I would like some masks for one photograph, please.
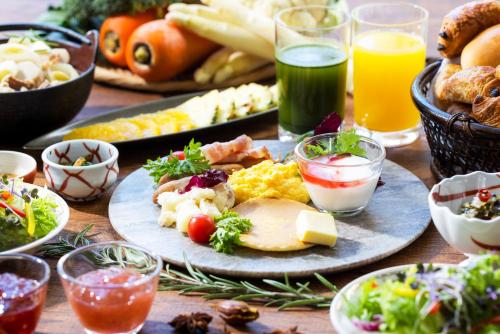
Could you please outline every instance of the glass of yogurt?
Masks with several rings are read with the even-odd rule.
[[[308,145],[316,145],[319,141],[335,144],[337,133],[331,133],[314,136],[306,139],[295,147],[295,153],[301,174],[308,192],[314,204],[318,209],[331,213],[336,216],[353,216],[360,213],[368,204],[373,194],[378,182],[382,169],[385,153],[384,147],[376,141],[370,138],[361,136],[359,145],[366,153],[365,157],[348,154],[335,155],[337,154],[323,155],[312,158],[308,154]]]

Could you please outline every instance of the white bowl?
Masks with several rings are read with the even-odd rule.
[[[41,245],[46,242],[58,235],[64,228],[67,224],[69,220],[70,211],[68,206],[66,202],[59,196],[46,188],[30,184],[24,183],[24,187],[29,190],[37,188],[41,197],[48,197],[57,204],[57,208],[55,210],[58,225],[44,237],[27,244],[6,251],[0,252],[0,255],[18,253],[26,252],[27,253],[32,253],[36,252]]]
[[[37,168],[37,164],[35,159],[28,155],[24,153],[13,151],[0,151],[0,174],[13,174],[18,177],[23,178],[23,181],[27,183],[33,183],[36,176]]]
[[[434,224],[444,239],[453,247],[465,254],[477,254],[489,250],[493,250],[500,251],[500,217],[490,220],[485,220],[474,218],[469,218],[457,214],[461,205],[466,201],[470,201],[479,190],[484,189],[488,189],[500,196],[500,173],[488,173],[479,171],[464,175],[459,175],[443,180],[432,188],[429,194],[428,199],[431,214]]]
[[[108,143],[102,141],[85,139],[83,140],[73,140],[61,142],[48,147],[42,153],[42,158],[44,165],[43,170],[49,187],[66,199],[73,201],[89,201],[97,198],[102,195],[114,184],[117,179],[119,171],[118,162],[118,151],[116,147]],[[93,165],[76,167],[62,165],[66,163],[74,162],[78,157],[82,157],[92,155],[92,159]]]
[[[362,283],[375,277],[390,275],[403,271],[415,266],[414,264],[397,266],[383,269],[367,274],[358,278],[347,285],[338,292],[333,301],[330,308],[330,319],[333,326],[338,333],[339,334],[369,334],[380,333],[378,332],[373,332],[363,331],[354,325],[347,315],[348,306],[347,301],[352,301],[357,290]],[[454,265],[438,264],[432,264],[435,266],[443,268],[448,268]]]

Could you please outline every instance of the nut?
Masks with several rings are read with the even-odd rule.
[[[241,301],[230,300],[226,300],[218,303],[213,306],[223,320],[230,325],[237,326],[243,325],[247,323],[255,320],[259,318],[259,313],[257,308],[251,307],[245,302]]]

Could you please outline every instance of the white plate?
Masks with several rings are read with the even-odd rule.
[[[347,301],[352,301],[355,293],[358,288],[362,283],[375,277],[385,276],[397,273],[405,270],[416,265],[417,264],[407,264],[383,269],[367,274],[358,278],[347,285],[338,292],[333,301],[330,308],[330,319],[333,326],[338,333],[339,334],[375,334],[381,332],[370,332],[361,330],[353,325],[352,321],[347,316]],[[445,269],[458,265],[442,264],[436,263],[438,264],[432,264],[436,267],[440,267]]]
[[[0,252],[0,255],[4,255],[9,254],[26,252],[27,253],[33,253],[44,243],[58,235],[65,227],[69,220],[69,208],[66,202],[59,196],[53,192],[45,188],[30,184],[24,183],[23,186],[29,190],[37,188],[41,197],[47,197],[53,200],[57,205],[56,212],[57,221],[58,225],[49,233],[44,237],[36,240],[32,242],[6,251]]]

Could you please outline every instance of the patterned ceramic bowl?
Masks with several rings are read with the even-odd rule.
[[[20,152],[12,151],[0,151],[0,175],[14,176],[23,178],[23,181],[27,183],[33,183],[35,179],[37,170],[37,163],[35,159],[28,155]]]
[[[71,140],[54,144],[43,151],[42,158],[44,165],[43,170],[49,187],[68,200],[75,201],[89,201],[97,198],[106,192],[115,182],[119,173],[118,162],[117,163],[119,153],[116,147],[108,143],[96,140]],[[88,161],[92,163],[91,165],[77,167],[72,165],[79,157],[86,157]]]
[[[468,218],[458,214],[461,205],[466,201],[471,201],[480,189],[487,189],[498,196],[500,196],[500,173],[488,173],[479,171],[464,175],[459,175],[445,179],[432,188],[428,197],[429,206],[434,224],[444,239],[452,246],[458,250],[466,254],[477,254],[489,250],[493,250],[500,251],[500,217],[490,220],[485,220],[474,218]]]

